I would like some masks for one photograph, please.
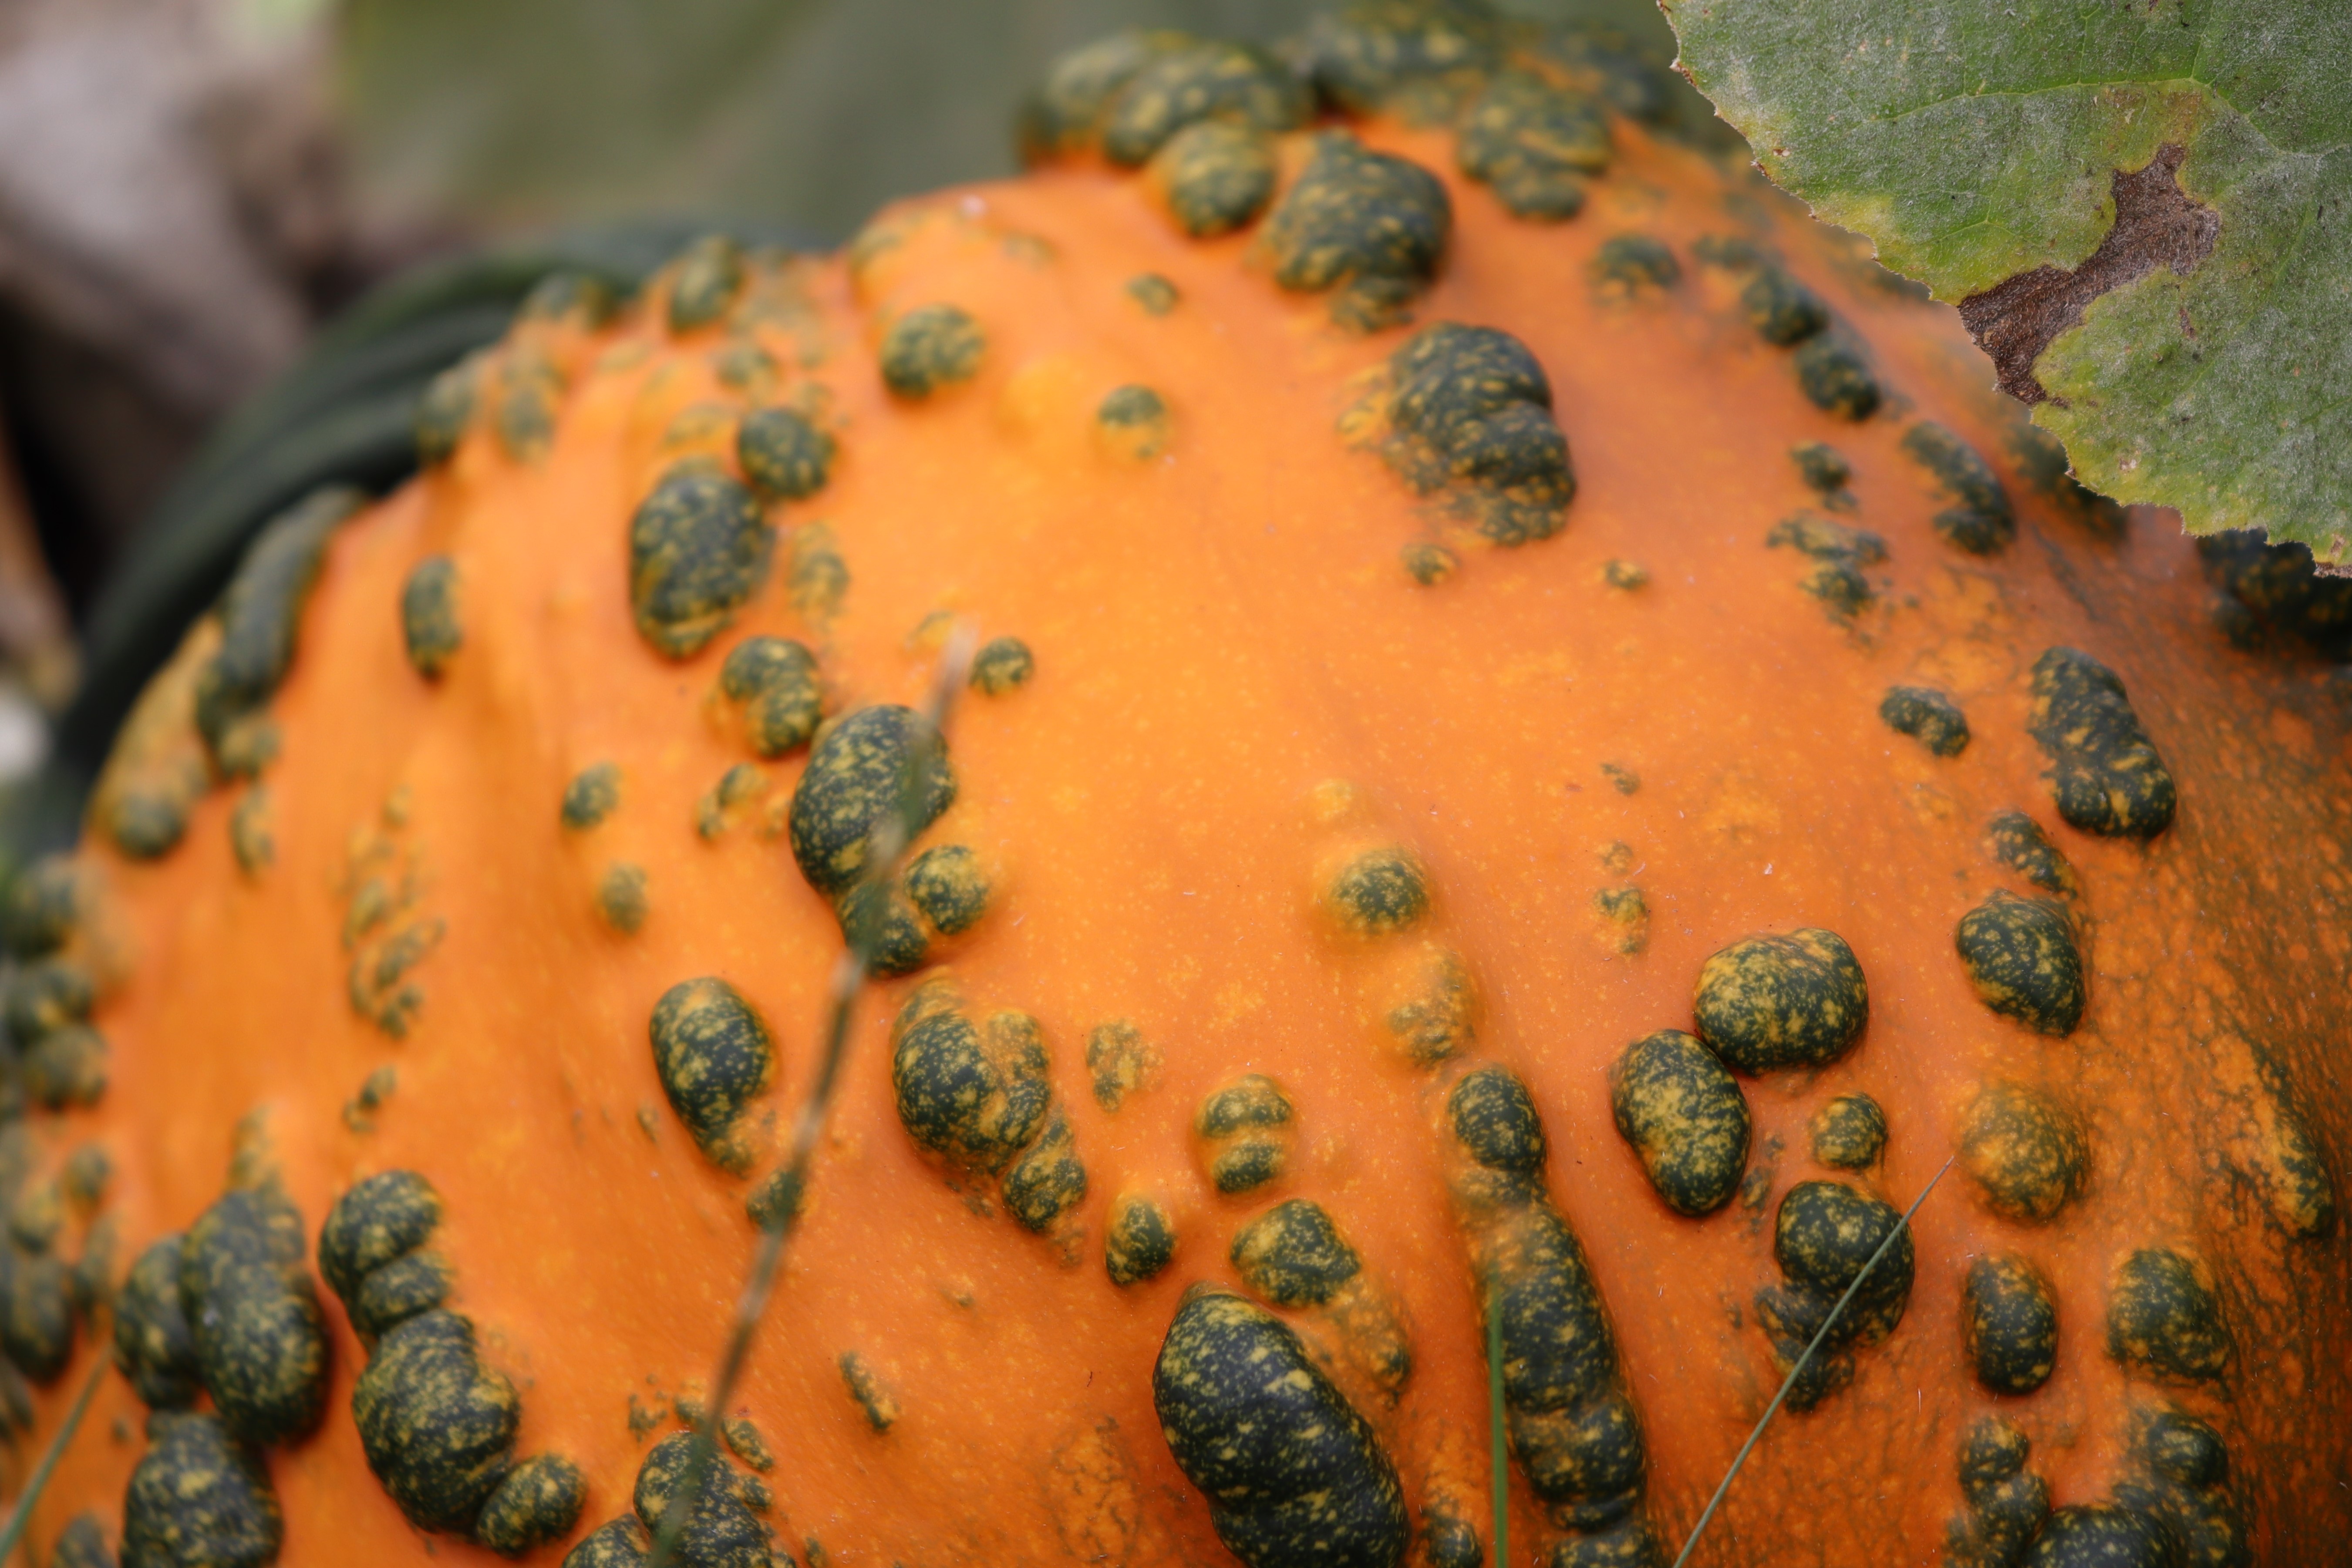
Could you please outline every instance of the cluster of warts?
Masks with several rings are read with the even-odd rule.
[[[1241,234],[1276,288],[1322,298],[1340,332],[1402,335],[1357,386],[1339,434],[1377,455],[1423,506],[1402,568],[1423,586],[1452,579],[1468,549],[1536,545],[1564,531],[1577,483],[1549,377],[1527,344],[1494,328],[1416,319],[1453,238],[1452,196],[1437,175],[1314,117],[1386,110],[1456,131],[1456,172],[1528,224],[1574,222],[1613,160],[1606,85],[1473,9],[1363,6],[1318,26],[1305,73],[1256,49],[1165,34],[1127,35],[1058,66],[1024,121],[1032,158],[1093,156],[1134,171],[1183,235]],[[776,263],[714,235],[664,269],[648,304],[743,397],[727,454],[682,458],[656,477],[627,524],[628,602],[650,656],[716,664],[707,700],[740,753],[678,830],[779,841],[879,978],[929,968],[992,910],[994,868],[951,832],[959,782],[943,737],[907,707],[839,706],[822,635],[853,581],[829,528],[797,516],[855,454],[757,340]],[[1414,1347],[1392,1286],[1330,1205],[1289,1192],[1304,1106],[1275,1078],[1251,1073],[1204,1096],[1192,1118],[1202,1180],[1238,1218],[1225,1258],[1239,1286],[1196,1283],[1174,1312],[1152,1378],[1166,1439],[1228,1547],[1252,1568],[1401,1562],[1415,1541],[1434,1568],[1483,1561],[1471,1500],[1403,1473],[1383,1443],[1384,1416],[1410,1395]],[[330,1347],[293,1207],[268,1174],[244,1170],[188,1234],[152,1241],[118,1285],[97,1145],[37,1183],[14,1115],[0,1138],[10,1223],[0,1284],[0,1422],[30,1424],[23,1381],[53,1382],[98,1303],[112,1301],[115,1362],[154,1412],[121,1520],[122,1562],[273,1562],[282,1532],[265,1456],[317,1427]],[[1527,1085],[1478,1051],[1475,989],[1415,852],[1362,843],[1317,873],[1316,903],[1342,940],[1396,948],[1415,977],[1383,1012],[1395,1052],[1443,1088],[1438,1142],[1482,1314],[1497,1325],[1511,1456],[1556,1531],[1550,1568],[1654,1561],[1642,1428],[1589,1262],[1546,1183],[1546,1135]],[[560,1455],[514,1458],[515,1389],[481,1354],[431,1240],[441,1203],[422,1175],[395,1170],[354,1186],[327,1218],[318,1263],[368,1354],[352,1409],[370,1464],[411,1521],[516,1554],[570,1533],[586,1503],[585,1478]],[[1167,1192],[1091,1178],[1054,1085],[1047,1027],[930,977],[908,989],[892,1030],[890,1071],[900,1124],[966,1204],[1000,1207],[1067,1260],[1086,1246],[1081,1206],[1104,1185],[1103,1273],[1121,1290],[1161,1278],[1185,1250]],[[140,704],[93,798],[92,827],[131,860],[170,854],[207,790],[237,791],[228,827],[237,865],[259,880],[276,859],[265,775],[282,742],[269,713],[327,545],[358,498],[331,491],[294,507],[257,538],[230,589]],[[1615,1127],[1666,1211],[1701,1221],[1752,1185],[1746,1079],[1820,1070],[1865,1044],[1869,986],[1842,937],[1810,927],[1744,937],[1700,967],[1689,1022],[1629,1043],[1607,1071]],[[2052,1509],[2021,1429],[1990,1415],[1963,1432],[1949,1555],[1972,1565],[2248,1561],[2247,1528],[2218,1434],[2189,1412],[2150,1403],[2131,1414],[2134,1467],[2108,1503]],[[1916,1262],[1899,1236],[1836,1324],[1827,1313],[1899,1222],[1876,1184],[1893,1127],[1867,1093],[1845,1092],[1815,1109],[1809,1152],[1830,1173],[1784,1192],[1754,1316],[1801,1411],[1832,1397],[1903,1321]],[[20,876],[5,913],[10,1111],[94,1104],[106,1089],[93,883],[60,861]],[[2072,1035],[2091,1008],[2082,880],[2032,816],[2010,809],[1986,826],[1987,866],[2026,888],[1990,887],[1954,931],[1955,956],[1989,1013],[2052,1039]],[[732,982],[681,978],[647,1019],[653,1071],[700,1154],[743,1182],[752,1227],[786,1224],[803,1194],[761,1161],[751,1113],[780,1076],[774,1033]],[[2171,824],[2176,787],[2117,675],[2086,653],[2055,646],[2033,664],[2029,735],[2046,760],[2055,813],[2081,832],[2146,841]],[[553,277],[527,302],[507,343],[452,368],[419,407],[419,452],[431,466],[478,437],[530,464],[556,440],[581,339],[625,307],[591,279]],[[2027,1232],[2059,1217],[2095,1176],[2094,1132],[2055,1090],[2021,1077],[1984,1082],[1960,1113],[1957,1156],[1986,1210]],[[352,1007],[392,1037],[415,1028],[425,1002],[414,971],[440,939],[399,795],[354,836],[344,888]],[[1694,245],[1692,261],[1732,278],[1747,325],[1789,360],[1796,393],[1834,419],[1863,423],[1897,408],[1858,335],[1780,258],[1742,237]],[[2138,1376],[2189,1388],[2222,1376],[2235,1348],[2208,1264],[2155,1242],[2122,1255],[2108,1285],[2105,1350]],[[1848,460],[1820,441],[1790,454],[1811,501],[1764,537],[1809,563],[1798,586],[1853,632],[1885,592],[1886,540],[1862,528]],[[2029,1250],[1974,1257],[1962,1286],[1961,1346],[1989,1395],[2030,1395],[2058,1364],[2056,1288]],[[1934,531],[1961,556],[1997,558],[2019,525],[1993,466],[1945,424],[1912,419],[1895,446],[1942,497]],[[653,876],[596,846],[631,796],[626,759],[583,766],[554,807],[558,831],[594,862],[593,916],[625,939],[654,914]],[[899,401],[951,397],[988,365],[988,323],[940,300],[886,323],[874,370]],[[2240,547],[2213,547],[2225,630],[2242,642],[2273,625],[2323,645],[2352,622],[2339,595]],[[392,610],[416,678],[438,688],[465,678],[467,562],[457,548],[418,556]],[[729,1463],[696,1500],[678,1562],[781,1562],[765,1482]],[[630,1508],[572,1547],[569,1568],[644,1563],[686,1462],[683,1433],[646,1453]],[[1585,284],[1612,307],[1639,311],[1691,287],[1684,261],[1654,235],[1623,232],[1601,244]],[[1091,1026],[1083,1059],[1104,1114],[1152,1088],[1163,1047],[1115,1018]],[[1103,451],[1143,462],[1169,448],[1178,412],[1163,389],[1119,385],[1093,412]],[[1976,738],[1958,702],[1937,687],[1895,685],[1877,709],[1888,728],[1950,763]],[[887,1375],[848,1347],[835,1352],[843,1389],[880,1440],[902,1414]],[[1007,697],[1037,670],[1025,642],[996,636],[971,664],[973,691]],[[2305,1236],[2329,1228],[2334,1196],[2307,1132],[2287,1127],[2318,1193],[2280,1208]],[[777,578],[809,636],[730,635]],[[1620,954],[1637,954],[1646,907],[1630,884],[1595,899]],[[918,847],[891,876],[864,875],[878,825],[896,812]],[[1180,308],[1176,286],[1151,274],[1126,285],[1150,316]],[[103,1524],[84,1515],[56,1548],[104,1560]],[[2120,519],[2055,474],[2045,483],[2101,527]],[[761,1470],[766,1447],[728,1425],[739,1458]],[[1638,592],[1647,570],[1612,560],[1611,586]],[[768,770],[805,758],[788,789]]]

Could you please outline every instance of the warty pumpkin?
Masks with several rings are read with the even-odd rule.
[[[110,1357],[31,1531],[55,1564],[644,1561],[762,1226],[794,1226],[780,1283],[719,1425],[731,1454],[682,1531],[681,1563],[1477,1564],[1490,1559],[1488,1330],[1500,1348],[1513,1558],[1567,1568],[1664,1562],[1811,1337],[1829,1330],[1697,1552],[1701,1563],[2299,1564],[2336,1561],[2348,1529],[2347,1258],[2330,1166],[2347,1133],[2338,1011],[2348,964],[2339,590],[2252,540],[2208,548],[2075,489],[1957,326],[1757,183],[1644,125],[1639,80],[1572,38],[1447,9],[1370,6],[1329,22],[1292,57],[1161,34],[1124,37],[1066,62],[1027,113],[1028,174],[900,204],[829,258],[698,244],[625,302],[559,279],[422,408],[425,474],[377,503],[327,494],[273,524],[123,730],[76,853],[26,873],[6,906],[13,1071],[0,1340],[18,1454],[37,1453]],[[828,978],[848,930],[872,952],[827,1132],[805,1185],[780,1178],[785,1134],[818,1073]],[[943,725],[923,705],[962,627],[980,646]]]

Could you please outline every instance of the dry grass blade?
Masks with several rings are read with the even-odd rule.
[[[1777,1393],[1738,1452],[1674,1562],[1673,1568],[1685,1568],[1705,1531],[1727,1496],[1729,1488],[1794,1385],[1818,1352],[1857,1291],[1895,1241],[1907,1231],[1912,1218],[1949,1169],[1956,1156],[1951,1156],[1934,1174],[1852,1281],[1787,1375]]]
[[[850,930],[846,946],[835,966],[817,1074],[794,1119],[784,1182],[792,1199],[781,1205],[782,1218],[762,1235],[695,1432],[688,1464],[664,1511],[646,1568],[672,1568],[687,1522],[692,1518],[717,1463],[718,1433],[771,1295],[806,1189],[807,1176],[845,1056],[857,997],[866,979],[881,923],[863,921]],[[885,882],[896,873],[911,837],[908,828],[920,783],[920,754],[911,751],[902,772],[899,808],[876,826],[859,887]],[[967,676],[976,639],[968,625],[959,625],[943,652],[925,715],[933,734],[943,736],[949,712]]]
[[[1500,1292],[1490,1285],[1490,1304],[1487,1313],[1487,1347],[1489,1375],[1493,1562],[1500,1568],[1508,1564],[1507,1511],[1508,1493],[1508,1460],[1505,1417]]]
[[[52,1473],[75,1436],[100,1384],[112,1362],[105,1347],[100,1346],[91,1369],[66,1417],[27,1479],[26,1490],[0,1531],[0,1563],[14,1554],[21,1542],[34,1510],[43,1495]]]

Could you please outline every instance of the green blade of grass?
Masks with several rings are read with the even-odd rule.
[[[716,1466],[719,1430],[778,1277],[787,1241],[795,1228],[801,1203],[786,1202],[781,1221],[762,1233],[694,1436],[688,1464],[672,1496],[665,1505],[647,1568],[673,1568],[687,1523],[693,1517]],[[883,923],[868,920],[854,925],[834,970],[817,1075],[794,1120],[785,1190],[802,1195],[846,1053],[856,1000],[863,988]],[[844,902],[848,906],[857,892],[894,875],[908,846],[921,785],[922,747],[911,747],[901,775],[898,808],[875,828],[859,884]],[[976,638],[968,625],[959,625],[943,653],[925,716],[934,735],[943,735],[947,716],[967,677]]]
[[[1493,1561],[1496,1568],[1508,1568],[1507,1528],[1508,1464],[1505,1414],[1500,1293],[1490,1282],[1487,1334],[1489,1374]]]
[[[1777,1393],[1736,1455],[1674,1562],[1673,1568],[1685,1568],[1705,1531],[1724,1500],[1729,1488],[1775,1415],[1870,1273],[1909,1227],[1910,1220],[1952,1165],[1956,1155],[1948,1158],[1928,1181],[1852,1281],[1787,1375]]]
[[[28,1525],[34,1508],[37,1505],[58,1462],[74,1437],[111,1360],[103,1345],[100,1346],[94,1364],[67,1416],[28,1478],[25,1491],[8,1516],[5,1527],[0,1527],[0,1562],[4,1562],[16,1550]]]

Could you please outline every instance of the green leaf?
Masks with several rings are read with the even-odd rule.
[[[2331,0],[1663,0],[1689,77],[1751,144],[1764,171],[1828,221],[1868,235],[1885,262],[1954,304],[2036,422],[2061,436],[2083,481],[2120,500],[2176,505],[2193,532],[2259,527],[2335,564],[2352,554],[2352,444],[2342,435],[2352,398],[2352,5]]]

